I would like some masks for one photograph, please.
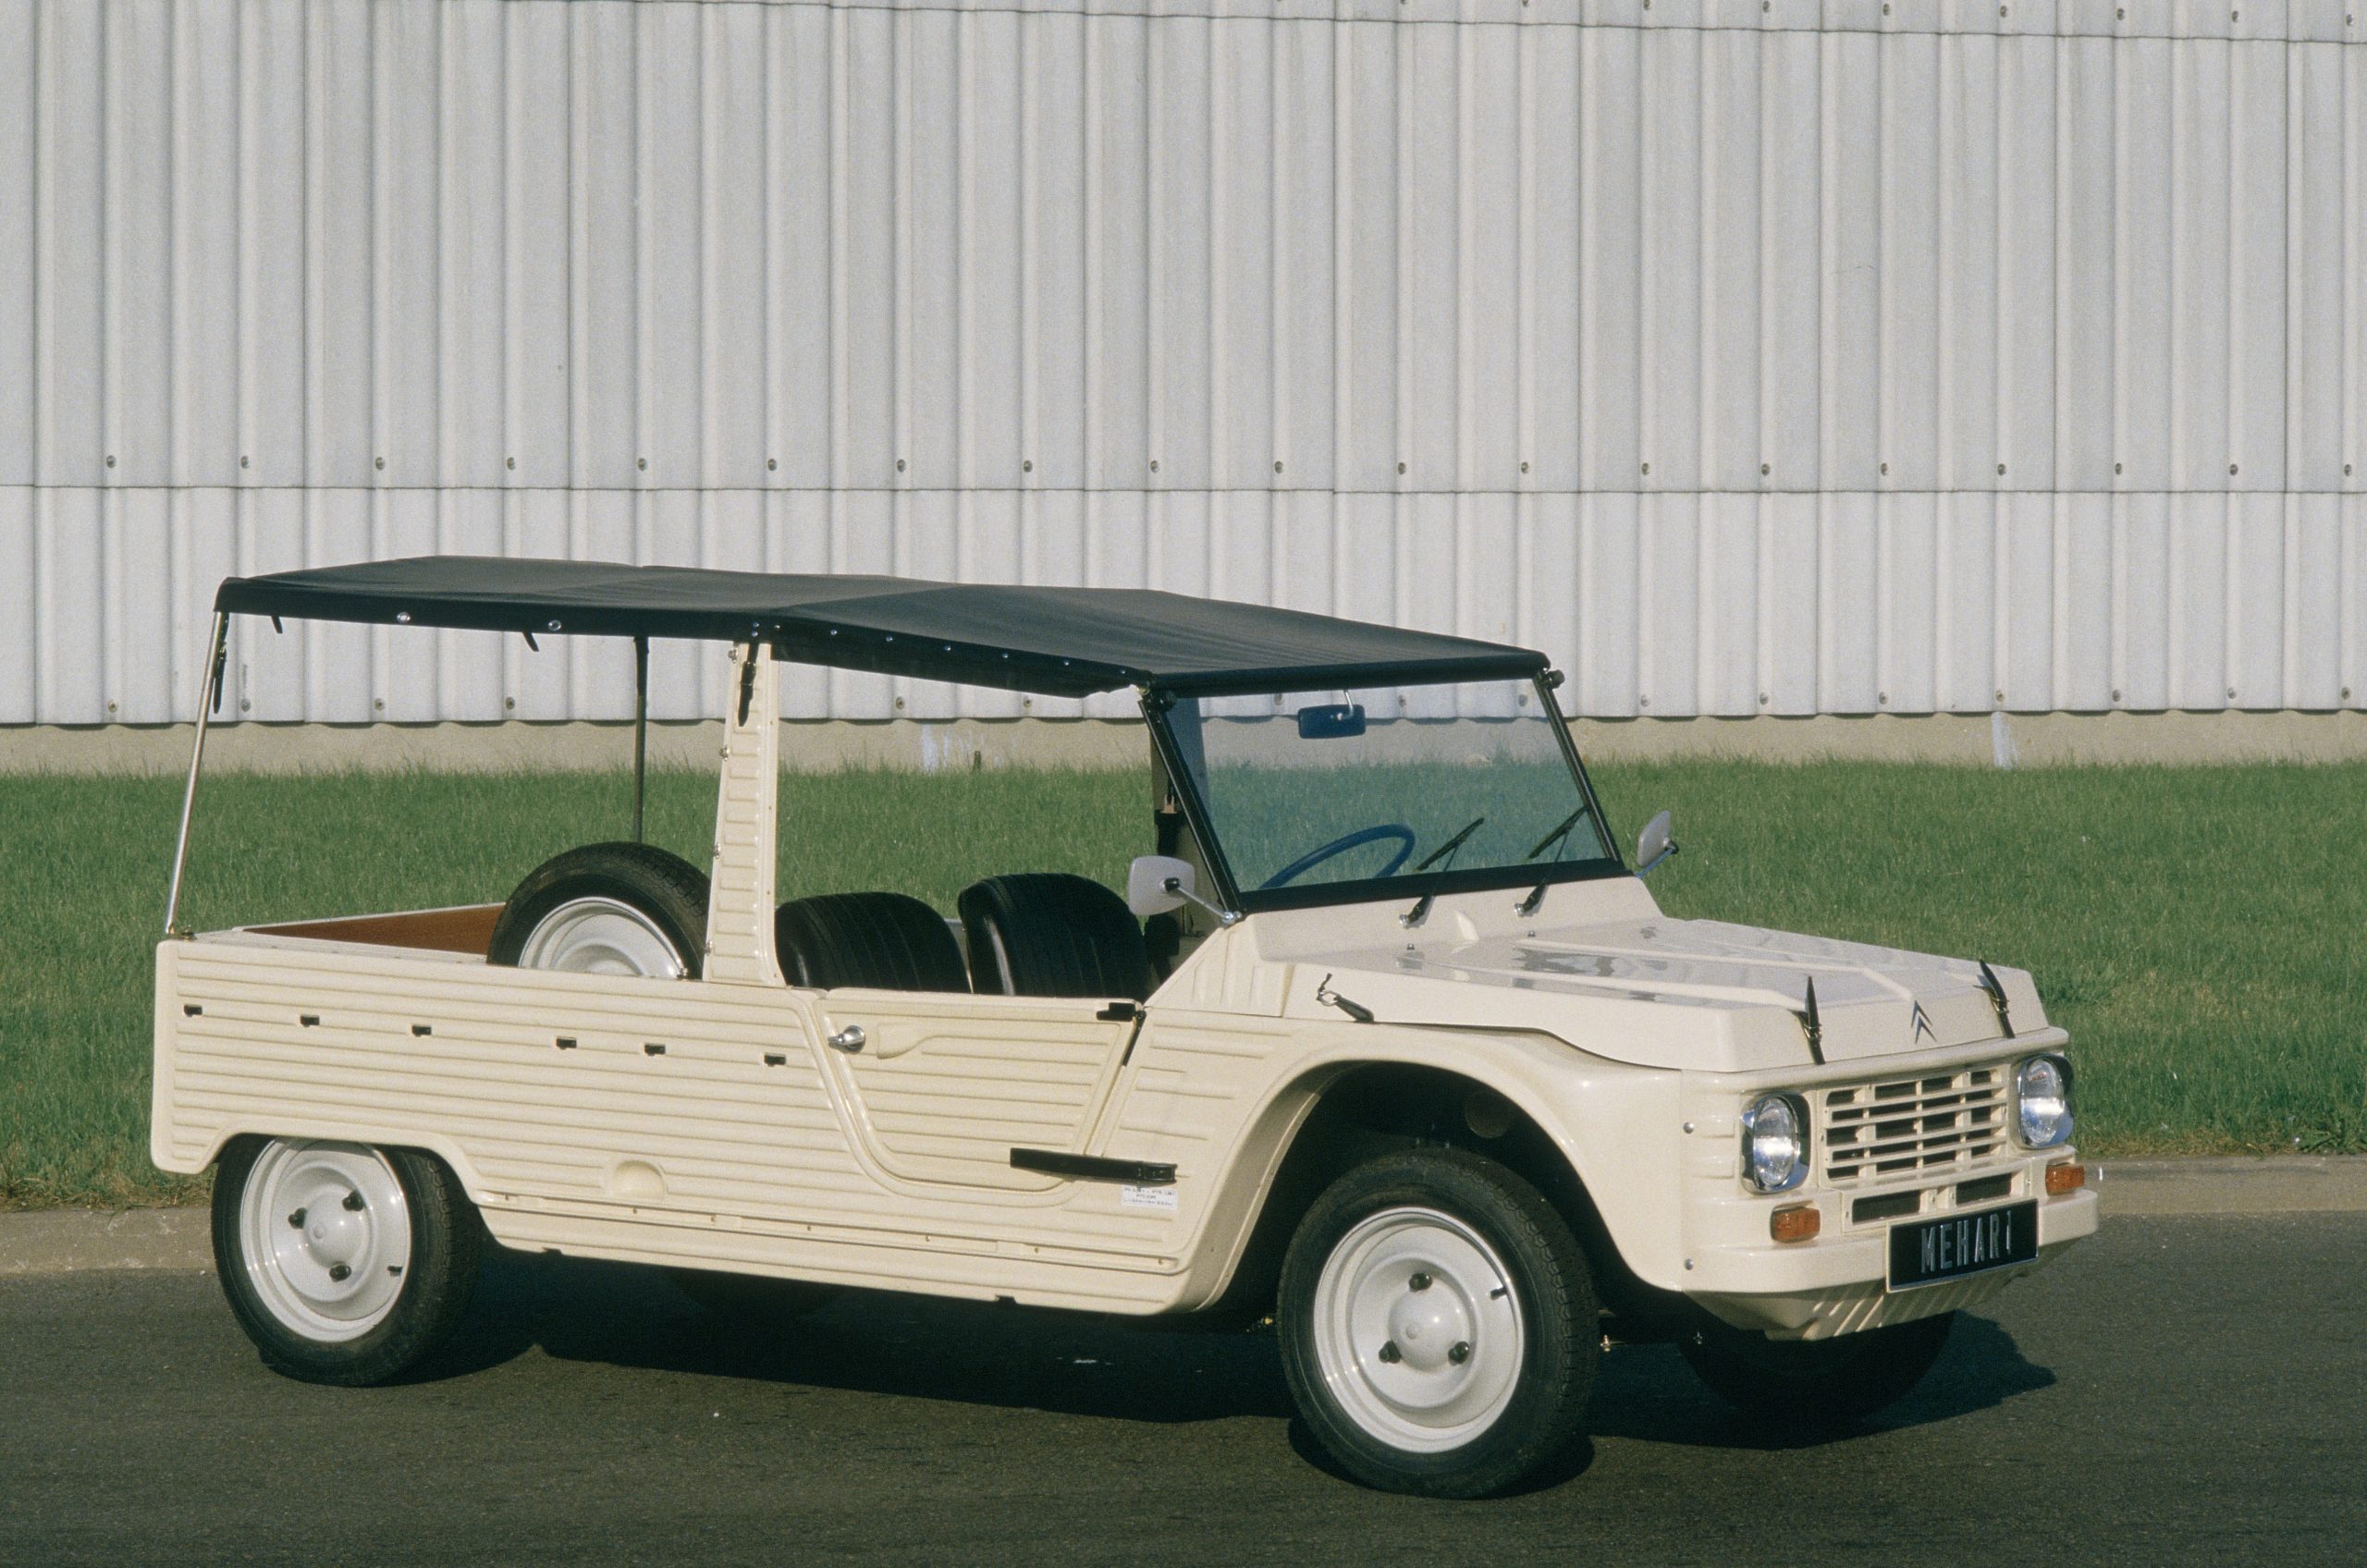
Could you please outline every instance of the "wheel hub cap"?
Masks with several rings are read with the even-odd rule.
[[[240,1230],[247,1274],[264,1307],[287,1327],[314,1341],[358,1339],[386,1318],[399,1295],[411,1259],[411,1230],[401,1184],[381,1153],[364,1146],[340,1144],[275,1141],[257,1158],[241,1197]]]
[[[619,901],[598,897],[569,900],[544,917],[530,935],[518,959],[520,967],[617,975],[682,978],[686,966],[669,940],[644,913]]]
[[[1520,1308],[1509,1274],[1492,1246],[1459,1219],[1435,1209],[1406,1207],[1382,1211],[1359,1222],[1334,1246],[1318,1280],[1314,1302],[1316,1354],[1326,1384],[1345,1413],[1369,1434],[1401,1450],[1432,1452],[1459,1446],[1480,1435],[1504,1413],[1516,1391],[1526,1347]]]

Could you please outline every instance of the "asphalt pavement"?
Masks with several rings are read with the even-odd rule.
[[[2359,1562],[2367,1550],[2366,1214],[2127,1219],[1960,1322],[1943,1362],[1917,1391],[1862,1435],[1809,1443],[1748,1426],[1709,1397],[1667,1348],[1620,1349],[1606,1359],[1586,1449],[1553,1484],[1490,1503],[1445,1504],[1361,1491],[1314,1463],[1290,1415],[1270,1338],[1181,1332],[992,1306],[848,1296],[803,1321],[734,1329],[694,1309],[657,1274],[620,1267],[503,1256],[487,1273],[462,1354],[430,1379],[386,1390],[305,1387],[263,1369],[203,1273],[95,1271],[0,1280],[0,1562],[545,1562],[1311,1563],[1693,1562]]]

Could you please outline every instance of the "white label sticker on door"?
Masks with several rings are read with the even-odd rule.
[[[1173,1213],[1178,1209],[1178,1194],[1176,1189],[1169,1186],[1148,1187],[1124,1183],[1120,1190],[1120,1202],[1122,1207]]]

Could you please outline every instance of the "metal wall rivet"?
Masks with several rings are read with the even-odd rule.
[[[1648,461],[1640,464],[1640,470],[1643,474],[1648,476],[1650,472],[1650,465]]]
[[[1150,472],[1157,473],[1159,470],[1159,460],[1155,459],[1150,460],[1149,465]]]
[[[114,714],[117,712],[117,703],[114,701],[109,701],[106,704],[106,711],[110,714]]]
[[[1520,470],[1523,473],[1527,473],[1530,472],[1530,464],[1527,461],[1523,461],[1520,465]]]
[[[2114,466],[2114,471],[2116,475],[2121,474],[2124,471],[2124,465],[2120,462],[2116,461]]]
[[[1032,472],[1033,469],[1032,459],[1023,459],[1023,472]]]
[[[239,460],[239,465],[242,470],[250,467],[250,459],[248,456],[242,455]]]
[[[1884,475],[1888,474],[1890,471],[1890,466],[1886,461],[1880,464],[1880,472]]]
[[[104,466],[113,470],[117,465],[117,459],[114,455],[110,454],[104,458]]]
[[[1407,465],[1404,460],[1397,463],[1397,472],[1402,475],[1407,473]]]
[[[905,472],[907,466],[906,459],[900,458],[896,461],[896,472]]]
[[[517,463],[516,459],[513,456],[506,459],[506,468],[512,471],[516,469]]]
[[[384,711],[386,704],[384,698],[374,700],[374,708],[377,711]]]
[[[517,707],[515,697],[505,698],[505,711],[513,711]]]
[[[2005,692],[2002,688],[1994,692],[1994,700],[2002,704],[2005,699]]]
[[[1273,462],[1273,472],[1278,474],[1284,472],[1284,465],[1282,460],[1278,459]]]
[[[767,460],[767,472],[773,472],[778,470],[778,459],[769,458]]]
[[[2120,689],[2113,689],[2110,694],[2111,700],[2116,703],[2122,700],[2123,693]]]
[[[1637,701],[1639,707],[1649,707],[1649,696],[1639,694]]]
[[[2007,470],[2006,464],[2001,462],[1996,465],[1996,472],[1998,475],[2003,476],[2006,473]]]
[[[2231,702],[2237,698],[2237,689],[2231,687],[2226,689],[2226,696]]]
[[[1770,702],[1770,698],[1767,692],[1762,692],[1759,693],[1758,698],[1759,703],[1763,705]]]
[[[1888,700],[1886,692],[1878,692],[1878,705],[1886,705]]]
[[[383,456],[374,459],[374,465],[377,470],[383,471],[386,466],[386,460]]]
[[[645,457],[637,458],[637,468],[642,471],[646,471],[648,464]]]
[[[2238,474],[2238,465],[2231,462],[2228,466],[2228,472],[2231,476]]]
[[[1763,477],[1772,474],[1772,464],[1763,461],[1760,466],[1760,472]]]

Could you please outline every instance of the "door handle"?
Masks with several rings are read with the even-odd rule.
[[[835,1049],[851,1054],[857,1053],[863,1050],[867,1037],[865,1029],[859,1024],[851,1024],[827,1036],[827,1044]]]

